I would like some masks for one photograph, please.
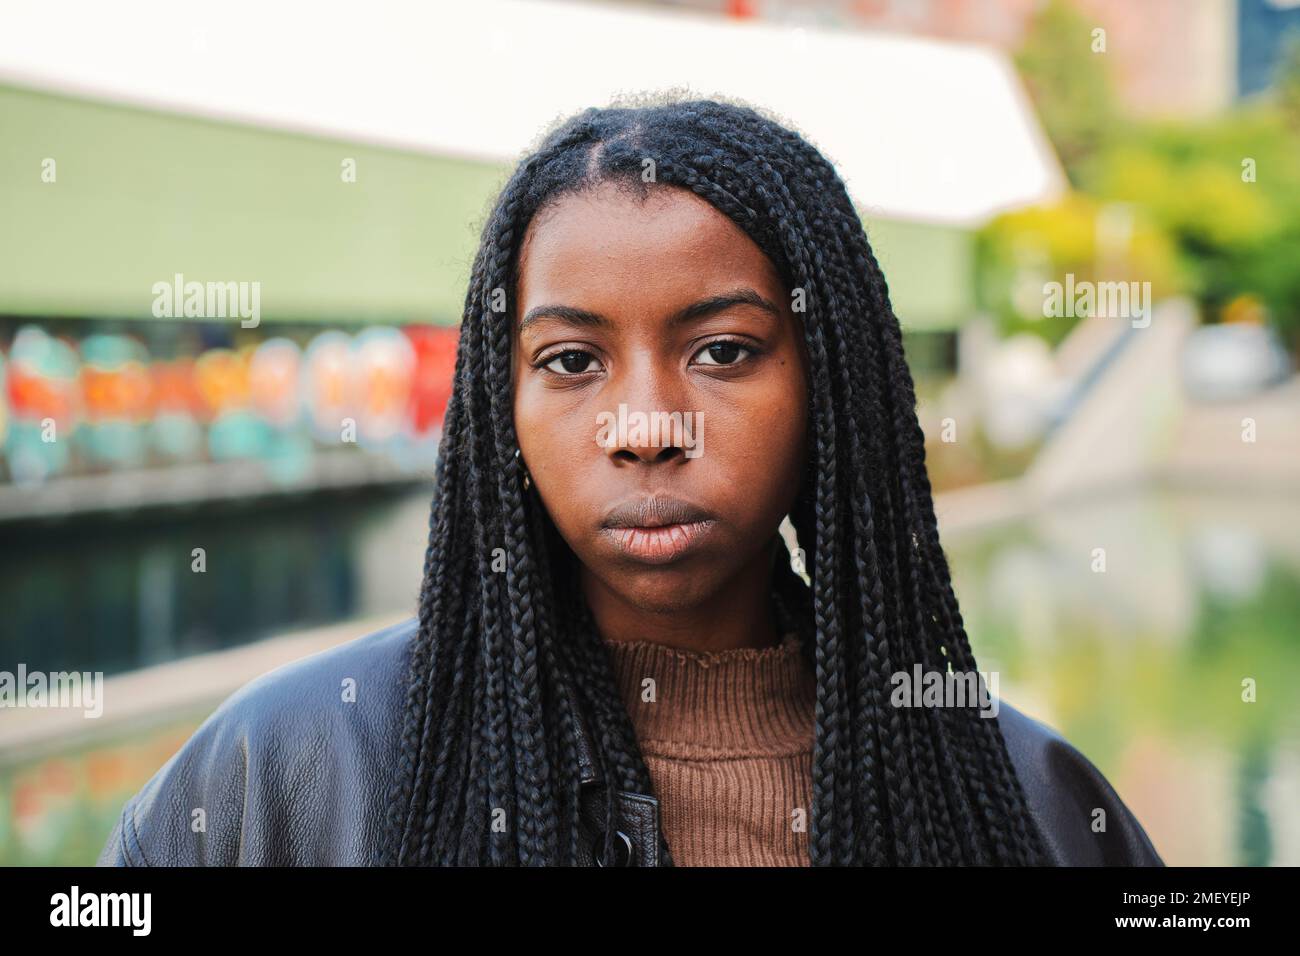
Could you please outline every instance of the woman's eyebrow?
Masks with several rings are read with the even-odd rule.
[[[781,312],[772,302],[751,288],[739,288],[734,290],[707,297],[690,304],[674,313],[668,320],[669,327],[675,327],[702,319],[738,305],[753,305],[763,310],[779,320]],[[611,329],[614,323],[601,314],[576,307],[561,305],[540,305],[529,310],[520,323],[519,331],[521,335],[534,323],[550,319],[585,327]]]

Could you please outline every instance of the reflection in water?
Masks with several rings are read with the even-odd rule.
[[[1241,811],[1241,859],[1232,862],[1242,865],[1268,865],[1273,855],[1272,836],[1268,817],[1262,804],[1263,791],[1270,775],[1270,747],[1263,741],[1255,739],[1249,742],[1242,755],[1239,789],[1239,796]]]
[[[963,613],[981,667],[999,670],[1003,697],[1057,729],[1105,772],[1169,864],[1294,865],[1300,862],[1300,794],[1294,769],[1300,754],[1300,648],[1295,635],[1300,616],[1300,500],[1282,497],[1199,494],[1169,490],[1069,505],[1017,525],[945,537]]]
[[[427,531],[428,491],[328,496],[233,510],[204,510],[179,519],[174,515],[143,516],[6,530],[6,544],[0,557],[0,606],[6,610],[0,629],[0,669],[23,661],[29,669],[103,671],[107,675],[253,641],[294,629],[415,607]]]

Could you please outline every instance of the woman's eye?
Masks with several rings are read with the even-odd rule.
[[[579,374],[592,370],[588,367],[594,359],[591,353],[580,350],[567,350],[556,355],[543,366],[549,370],[560,375],[570,375]],[[556,368],[557,362],[562,368]]]
[[[697,357],[704,356],[708,359],[697,364],[727,365],[734,364],[741,353],[748,353],[753,350],[739,343],[728,341],[718,341],[706,346],[697,353]]]

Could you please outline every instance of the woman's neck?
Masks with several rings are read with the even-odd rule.
[[[647,641],[673,648],[705,652],[742,648],[763,648],[779,646],[782,638],[772,602],[772,564],[777,544],[774,538],[771,548],[766,548],[723,589],[690,606],[652,606],[612,591],[585,567],[579,569],[581,586],[600,634],[608,642]]]

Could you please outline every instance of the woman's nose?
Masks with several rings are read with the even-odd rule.
[[[662,370],[652,370],[643,364],[639,369],[629,371],[627,387],[611,389],[608,393],[614,402],[597,416],[597,441],[615,461],[654,463],[693,457],[702,411],[684,407],[683,393]]]

